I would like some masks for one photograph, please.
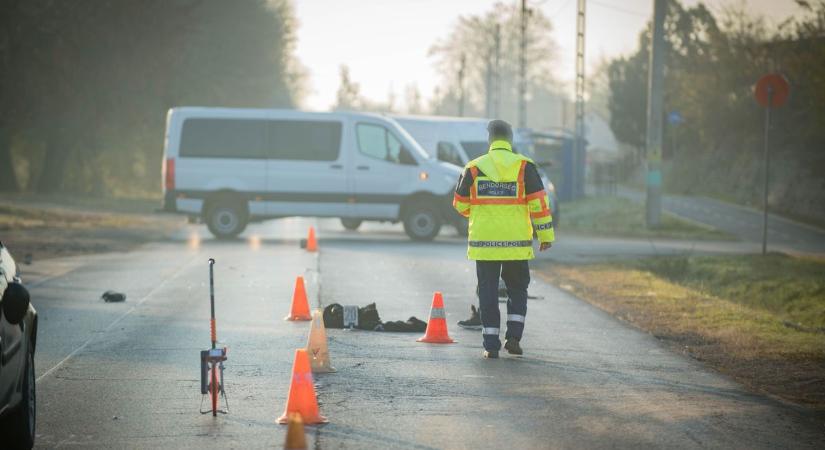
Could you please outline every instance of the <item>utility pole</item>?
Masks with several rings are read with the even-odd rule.
[[[765,110],[764,145],[763,159],[764,163],[763,196],[763,208],[762,247],[762,255],[767,255],[768,226],[769,206],[770,155],[769,150],[769,133],[771,122],[771,106],[773,102],[773,86],[768,86],[768,106]]]
[[[485,70],[485,106],[484,111],[485,117],[491,117],[493,106],[493,99],[494,91],[493,93],[494,61],[494,48],[489,48],[486,55],[485,62],[486,63]]]
[[[526,42],[527,20],[528,9],[527,8],[527,0],[521,0],[521,24],[520,47],[520,65],[519,88],[519,96],[518,94],[519,105],[518,126],[524,129],[527,125],[526,98]]]
[[[585,89],[585,46],[586,4],[585,0],[578,0],[577,5],[576,40],[576,52],[575,113],[575,142],[573,160],[572,181],[572,199],[584,197],[586,153],[585,128],[585,107],[584,103]]]
[[[493,105],[492,118],[500,118],[501,87],[500,57],[501,49],[501,28],[499,23],[496,23],[495,28],[494,78]]]
[[[460,60],[460,66],[458,74],[459,92],[458,116],[463,118],[464,114],[465,93],[464,84],[464,79],[466,63],[466,58],[465,54],[462,54]]]
[[[654,0],[654,13],[653,32],[650,56],[648,88],[646,150],[647,168],[646,187],[646,223],[648,228],[654,228],[660,226],[661,216],[661,205],[662,175],[661,171],[662,149],[664,62],[664,26],[666,7],[666,0]]]

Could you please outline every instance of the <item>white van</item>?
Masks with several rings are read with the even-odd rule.
[[[487,127],[488,119],[440,116],[406,115],[395,115],[391,117],[402,126],[421,146],[430,156],[447,163],[463,168],[468,162],[481,156],[487,152],[489,148]],[[530,130],[518,129],[514,131],[513,147],[515,151],[535,159],[532,150],[532,142]],[[558,224],[560,217],[560,209],[554,186],[543,169],[539,164],[539,172],[550,199],[554,223]]]
[[[461,228],[464,220],[451,207],[452,196],[460,169],[432,158],[394,120],[380,115],[348,112],[320,113],[289,110],[180,107],[168,111],[163,166],[164,211],[181,213],[203,220],[217,238],[231,238],[241,233],[250,221],[293,216],[339,217],[346,228],[355,229],[365,220],[403,222],[406,233],[414,240],[432,240],[438,233],[443,223]]]

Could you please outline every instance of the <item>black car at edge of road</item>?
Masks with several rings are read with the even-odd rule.
[[[3,448],[32,448],[34,443],[36,418],[36,384],[34,357],[37,332],[37,313],[31,304],[28,291],[22,284],[16,264],[8,250],[0,242],[0,292],[2,296],[0,302],[0,434]]]

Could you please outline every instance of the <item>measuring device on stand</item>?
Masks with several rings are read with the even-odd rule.
[[[210,330],[211,332],[211,349],[200,351],[201,367],[201,392],[203,395],[200,410],[200,414],[207,414],[211,412],[214,417],[219,412],[223,414],[228,413],[228,403],[224,388],[224,366],[223,362],[227,359],[227,347],[220,348],[216,348],[217,340],[216,329],[213,268],[216,261],[211,257],[208,261],[209,265],[210,298],[211,310]],[[210,398],[211,402],[211,410],[203,410],[203,400],[207,394]],[[224,409],[219,409],[219,397],[223,397]]]

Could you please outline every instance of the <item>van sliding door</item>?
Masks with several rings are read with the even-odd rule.
[[[346,160],[346,153],[341,151],[343,123],[336,120],[319,120],[269,119],[267,125],[268,131],[267,160],[268,174],[268,189],[265,197],[271,216],[298,216],[347,217],[351,216],[351,208],[348,202]]]

